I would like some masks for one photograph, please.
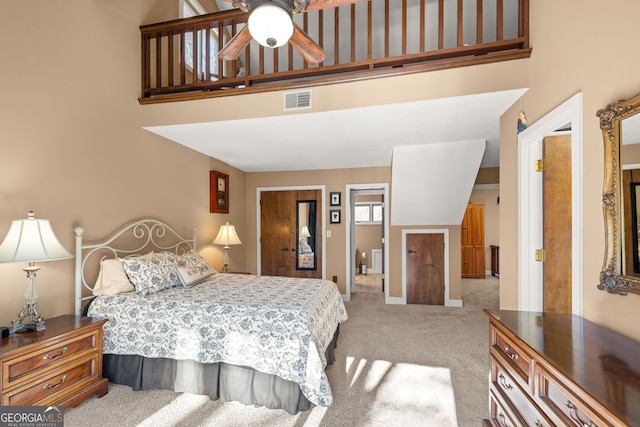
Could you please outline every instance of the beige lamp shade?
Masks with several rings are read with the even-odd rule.
[[[221,226],[218,234],[212,243],[218,245],[223,245],[227,247],[231,245],[237,245],[242,243],[239,238],[235,230],[235,227],[226,222],[226,224]]]
[[[35,215],[31,210],[28,214],[28,219],[16,220],[13,221],[8,233],[4,240],[0,246],[0,262],[6,263],[11,262],[36,262],[70,258],[74,256],[64,248],[54,233],[48,219],[35,219]]]

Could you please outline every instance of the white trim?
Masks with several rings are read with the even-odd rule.
[[[583,190],[582,93],[579,92],[529,127],[518,136],[518,259],[518,309],[526,311],[543,311],[543,285],[542,264],[534,261],[533,251],[542,245],[542,180],[533,170],[533,162],[541,156],[542,138],[555,134],[570,133],[572,137],[571,147],[572,163],[572,314],[583,315]],[[558,132],[557,129],[566,129],[567,124],[572,128],[569,132]]]
[[[362,194],[383,194],[383,222],[384,248],[383,255],[384,275],[383,279],[385,282],[384,291],[386,304],[396,304],[395,298],[389,296],[389,279],[390,275],[389,266],[389,246],[387,242],[389,241],[389,183],[369,183],[367,184],[347,184],[345,187],[345,223],[346,231],[345,235],[346,261],[346,282],[345,286],[346,294],[342,297],[346,301],[350,301],[352,290],[355,290],[355,256],[351,255],[354,247],[355,221],[352,220],[353,216],[353,209],[355,205],[355,192]]]
[[[629,170],[640,169],[640,163],[636,163],[634,164],[626,164],[622,165],[622,170]]]
[[[278,191],[301,190],[321,190],[322,210],[322,226],[321,230],[322,248],[322,278],[326,280],[326,212],[325,201],[326,189],[325,185],[309,185],[307,186],[291,186],[269,187],[257,187],[256,192],[256,268],[257,275],[261,275],[261,243],[260,239],[261,233],[261,212],[260,214],[261,206],[260,202],[261,198],[261,192],[266,191]]]
[[[402,298],[403,304],[407,304],[407,289],[406,255],[407,253],[406,240],[407,234],[444,234],[444,272],[445,298],[444,305],[448,307],[462,307],[462,300],[453,300],[449,298],[450,290],[449,263],[449,229],[402,229]]]

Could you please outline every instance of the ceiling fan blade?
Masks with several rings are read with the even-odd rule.
[[[303,29],[294,22],[294,31],[292,36],[289,41],[289,42],[303,57],[307,63],[315,65],[321,63],[326,58],[326,54],[320,46],[312,39],[309,36]]]
[[[223,59],[228,61],[235,60],[251,41],[252,37],[248,29],[248,25],[245,25],[240,32],[239,32],[220,50],[218,54],[219,58]]]
[[[368,0],[310,0],[310,4],[303,12],[322,9],[329,8],[333,8],[356,3],[363,1],[370,1]]]

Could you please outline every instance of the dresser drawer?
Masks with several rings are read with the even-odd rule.
[[[503,404],[491,390],[489,394],[490,398],[490,415],[492,424],[502,427],[518,427],[525,426],[513,413],[506,404]]]
[[[46,370],[56,368],[54,367],[73,359],[79,357],[89,351],[95,350],[97,345],[97,332],[93,331],[76,337],[62,341],[58,344],[29,353],[17,358],[7,361],[2,365],[3,379],[2,389],[5,389],[18,384],[40,374]]]
[[[523,425],[552,427],[553,425],[542,413],[538,411],[535,405],[526,391],[521,389],[505,368],[495,359],[491,357],[491,387],[494,391],[505,403],[513,408],[513,412],[521,421]]]
[[[490,342],[492,353],[496,359],[503,361],[503,365],[510,369],[514,377],[524,389],[530,389],[531,385],[530,381],[530,377],[532,370],[532,358],[517,345],[492,325],[490,327]]]
[[[94,351],[94,354],[76,360],[52,370],[45,376],[37,380],[15,388],[10,392],[3,394],[1,403],[8,406],[45,405],[51,402],[58,400],[84,386],[89,383],[96,382],[98,353]]]
[[[546,412],[558,425],[576,425],[588,427],[605,426],[610,424],[602,419],[585,401],[577,396],[567,388],[556,378],[539,364],[538,364],[535,371],[536,379],[536,399],[542,410]]]

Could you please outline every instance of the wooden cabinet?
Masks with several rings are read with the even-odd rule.
[[[461,246],[462,256],[461,260],[462,264],[461,269],[461,273],[462,277],[475,278],[485,278],[485,257],[484,234],[484,204],[479,204],[469,203],[466,210],[461,227]]]
[[[46,330],[11,334],[0,342],[0,406],[53,405],[76,406],[92,395],[103,396],[108,392],[108,380],[102,377],[102,325],[107,321],[77,316],[67,315],[46,320]]]
[[[489,419],[482,421],[487,426],[640,426],[640,343],[579,317],[568,314],[485,310],[490,319],[489,336],[490,373],[489,378]]]

